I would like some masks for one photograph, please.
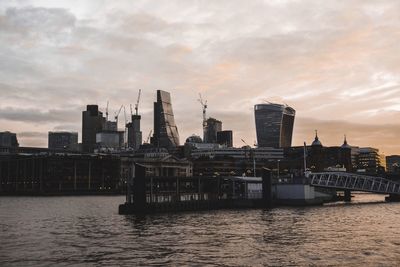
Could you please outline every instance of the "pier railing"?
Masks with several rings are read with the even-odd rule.
[[[310,185],[318,187],[330,188],[347,190],[368,192],[381,194],[385,194],[400,195],[400,183],[396,181],[389,180],[381,177],[376,177],[357,174],[352,173],[336,172],[321,172],[319,173],[312,173],[308,174]]]

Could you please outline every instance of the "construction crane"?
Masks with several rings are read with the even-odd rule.
[[[121,105],[121,106],[118,111],[119,112],[116,112],[114,117],[116,122],[117,128],[118,130],[118,117],[123,107],[123,105]]]
[[[132,104],[130,104],[130,113],[132,119],[133,112],[132,108]]]
[[[125,124],[124,133],[124,148],[128,147],[127,146],[127,144],[126,140],[128,139],[127,136],[127,125],[128,123],[126,115],[126,111],[125,106],[123,106],[124,114],[125,123],[124,126]]]
[[[139,89],[137,101],[135,105],[135,115],[138,115],[138,110],[141,94],[141,89]]]
[[[146,140],[146,143],[150,143],[151,133],[152,135],[152,130],[150,130],[149,134]]]
[[[203,137],[205,138],[206,137],[207,123],[206,114],[207,104],[207,100],[203,100],[203,99],[200,93],[199,94],[199,98],[198,100],[202,106],[203,120],[203,135],[204,133]],[[203,140],[204,142],[206,141],[204,140]]]
[[[109,101],[107,101],[106,112],[106,121],[108,121],[108,116],[109,112],[108,114]]]

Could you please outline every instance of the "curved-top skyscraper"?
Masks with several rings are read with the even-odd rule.
[[[258,104],[254,106],[256,128],[257,138],[258,147],[273,147],[277,148],[284,147],[290,147],[291,145],[293,129],[295,114],[295,110],[287,105],[283,105],[271,103],[267,103],[265,104]]]
[[[161,147],[169,149],[179,146],[179,136],[177,127],[175,123],[174,116],[172,108],[171,98],[170,93],[162,90],[157,90],[157,102],[154,102],[154,132],[152,140],[152,144],[157,147]]]

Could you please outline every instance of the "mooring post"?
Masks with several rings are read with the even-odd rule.
[[[132,204],[132,190],[133,182],[135,174],[135,167],[134,163],[132,163],[129,174],[128,173],[127,182],[126,200],[127,205],[128,204]],[[103,171],[103,175],[104,177],[104,173]]]
[[[146,206],[146,180],[145,173],[146,175],[146,170],[145,166],[141,165],[135,163],[135,175],[133,181],[133,200],[134,208],[135,210],[140,212],[145,210]]]
[[[91,188],[91,169],[92,169],[91,167],[92,163],[90,159],[88,162],[88,190],[92,189]]]
[[[351,202],[351,191],[349,190],[344,190],[344,201],[347,202]]]
[[[75,159],[74,161],[74,191],[78,190],[77,189],[77,164]]]
[[[272,206],[272,183],[271,170],[267,168],[263,168],[262,171],[262,192],[263,206],[267,208],[271,208]]]

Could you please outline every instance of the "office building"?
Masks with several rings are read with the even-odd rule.
[[[96,149],[98,149],[98,151],[110,151],[117,150],[121,149],[124,145],[124,131],[101,131],[103,132],[96,133]]]
[[[126,126],[128,132],[128,136],[127,140],[128,144],[128,147],[137,151],[142,143],[142,133],[140,129],[140,125],[141,117],[140,115],[132,115],[132,122],[128,123]]]
[[[102,112],[99,111],[97,105],[87,105],[87,110],[82,112],[82,148],[83,152],[89,152],[89,153],[93,152],[96,147],[96,134],[102,131],[105,123],[105,119],[103,116]]]
[[[48,147],[49,149],[60,150],[77,150],[78,148],[78,133],[76,132],[70,132],[60,131],[58,132],[49,132],[48,135]]]
[[[277,148],[282,147],[290,147],[291,145],[294,121],[295,117],[295,110],[292,108],[286,105],[275,104],[271,103],[265,104],[258,104],[254,106],[256,128],[257,138],[257,142],[259,147],[273,147]]]
[[[171,149],[179,145],[179,136],[177,127],[175,123],[170,94],[171,93],[160,90],[157,90],[157,102],[154,102],[154,131],[151,143],[156,147]]]
[[[386,169],[388,173],[396,173],[396,174],[400,173],[400,155],[391,155],[386,157]]]
[[[4,132],[0,132],[0,146],[3,147],[7,147],[11,148],[14,147],[18,147],[19,145],[17,138],[16,133],[8,132],[10,131],[6,131]]]
[[[358,170],[361,172],[369,173],[370,174],[374,174],[378,172],[378,171],[381,166],[381,158],[378,149],[370,147],[359,148],[358,161]]]
[[[230,130],[223,130],[225,131],[221,131],[217,132],[217,143],[221,145],[225,145],[227,147],[233,147],[233,132]]]
[[[222,122],[214,118],[211,118],[207,119],[207,125],[204,138],[203,138],[205,143],[217,143],[217,133],[221,131],[222,131]]]

